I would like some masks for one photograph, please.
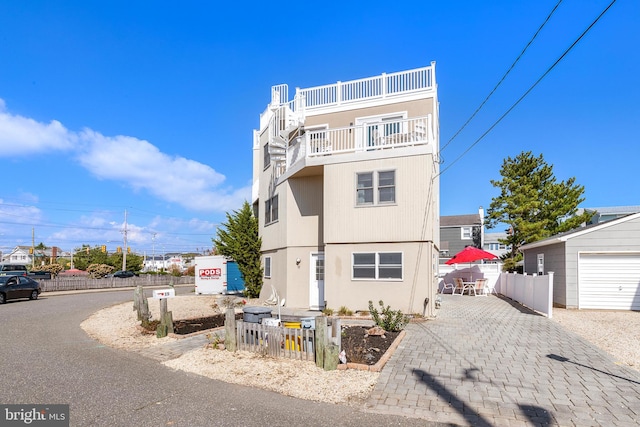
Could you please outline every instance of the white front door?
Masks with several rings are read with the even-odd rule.
[[[310,269],[309,308],[313,310],[322,310],[324,306],[324,253],[320,252],[321,253],[312,253],[310,256]]]

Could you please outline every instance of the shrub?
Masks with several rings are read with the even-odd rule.
[[[385,308],[383,301],[379,300],[380,312],[373,306],[373,302],[369,300],[369,310],[376,325],[389,332],[396,332],[400,331],[405,327],[409,320],[410,319],[399,310],[393,312],[388,304]]]
[[[106,276],[114,271],[114,267],[104,264],[92,264],[87,267],[87,271],[92,278],[101,278]]]
[[[330,308],[326,307],[322,310],[322,313],[326,316],[332,316],[334,312],[334,310]]]
[[[341,306],[339,309],[337,314],[340,316],[351,316],[353,315],[353,311],[349,309],[345,306]]]

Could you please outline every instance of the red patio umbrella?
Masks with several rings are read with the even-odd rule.
[[[495,259],[498,257],[491,253],[475,247],[471,246],[466,246],[463,250],[459,252],[455,255],[449,260],[444,263],[448,265],[462,263],[468,263],[479,260],[490,259]]]

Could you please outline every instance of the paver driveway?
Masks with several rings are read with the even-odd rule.
[[[457,425],[486,426],[635,426],[640,424],[640,373],[615,363],[612,357],[556,323],[505,298],[493,296],[481,297],[443,295],[443,302],[437,319],[407,326],[407,335],[384,369],[367,405],[369,411],[388,414],[397,414]]]

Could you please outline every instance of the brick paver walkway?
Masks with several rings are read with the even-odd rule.
[[[640,372],[617,364],[612,357],[545,317],[536,314],[506,299],[494,296],[480,297],[444,295],[438,318],[421,324],[409,324],[405,338],[383,370],[376,386],[367,403],[367,411],[416,417],[449,425],[494,426],[635,426],[640,425]]]

